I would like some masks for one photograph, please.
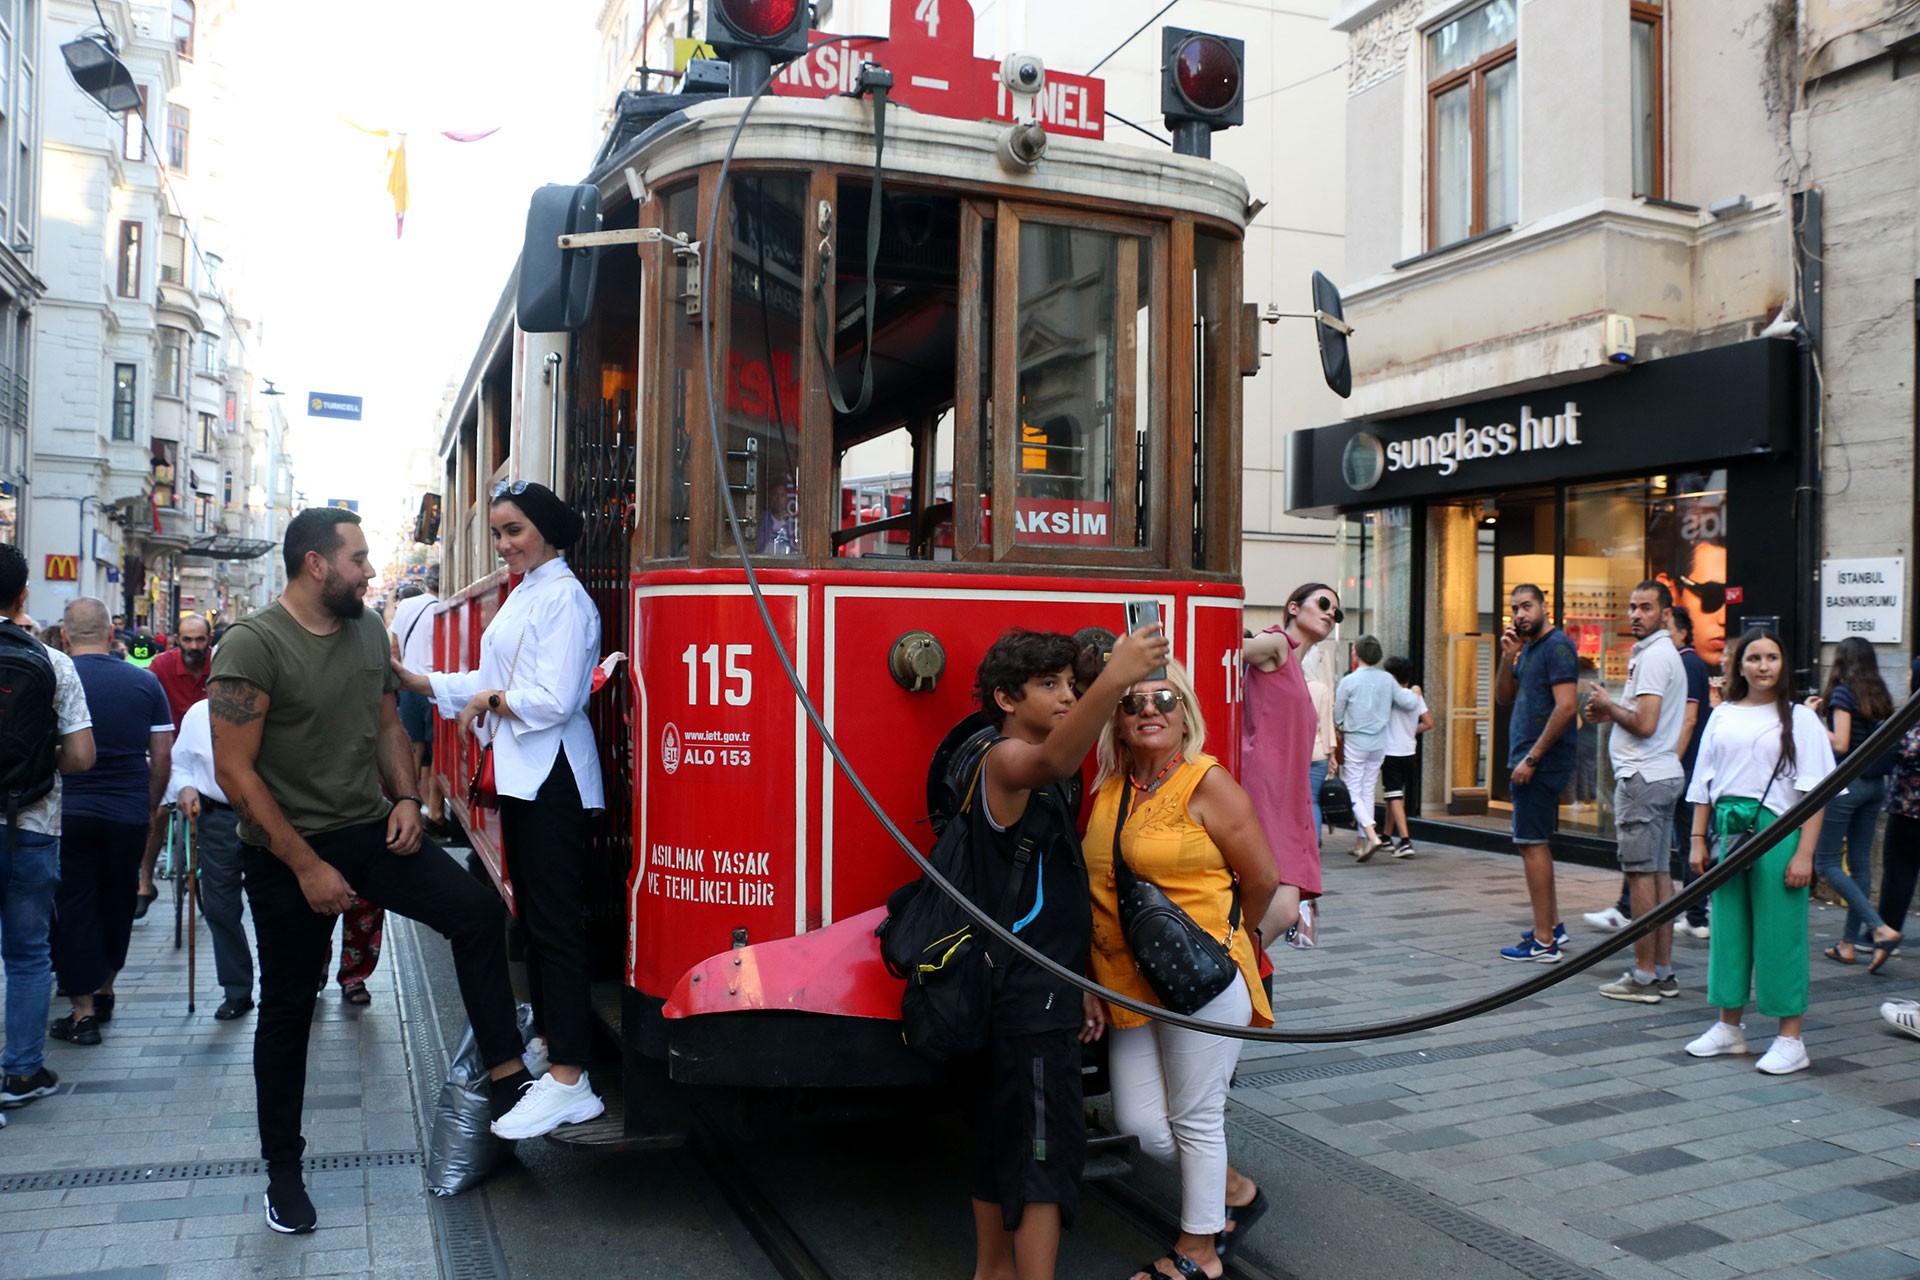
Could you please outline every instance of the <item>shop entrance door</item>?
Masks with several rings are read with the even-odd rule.
[[[1499,496],[1494,512],[1494,632],[1496,640],[1512,624],[1511,597],[1515,588],[1524,584],[1536,586],[1545,597],[1548,618],[1559,618],[1556,574],[1559,522],[1556,495],[1551,489]],[[1504,806],[1510,804],[1510,707],[1495,706],[1492,717],[1494,733],[1490,779],[1492,799]]]

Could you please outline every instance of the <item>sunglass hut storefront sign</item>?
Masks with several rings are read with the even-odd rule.
[[[1357,491],[1372,488],[1386,474],[1432,467],[1441,476],[1454,476],[1463,463],[1581,445],[1581,413],[1576,402],[1568,400],[1560,413],[1535,415],[1529,405],[1521,405],[1517,421],[1472,426],[1465,417],[1456,417],[1453,430],[1385,443],[1368,431],[1357,432],[1346,446],[1343,469],[1348,484]]]

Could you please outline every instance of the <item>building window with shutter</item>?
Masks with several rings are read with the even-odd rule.
[[[1428,71],[1428,249],[1439,248],[1518,220],[1518,168],[1517,18],[1514,0],[1490,0],[1428,31],[1425,38]]]
[[[1638,196],[1664,200],[1666,193],[1664,178],[1664,84],[1663,11],[1659,0],[1634,0],[1631,9],[1631,90],[1633,193]]]
[[[191,113],[187,108],[169,104],[167,122],[167,156],[169,170],[182,175],[187,172]]]
[[[144,228],[142,223],[122,221],[120,225],[117,292],[122,298],[139,298],[140,292]]]
[[[128,364],[115,364],[114,375],[112,410],[112,440],[129,442],[134,439],[137,375],[136,365]]]

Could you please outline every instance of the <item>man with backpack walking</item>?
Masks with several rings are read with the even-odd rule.
[[[5,1044],[0,1059],[0,1108],[15,1108],[56,1091],[58,1077],[44,1065],[45,1019],[51,988],[50,928],[58,879],[61,814],[60,774],[88,770],[95,760],[90,716],[80,681],[67,655],[46,649],[16,624],[24,616],[29,572],[25,558],[15,546],[0,543],[0,803],[5,832],[0,832],[0,953],[6,973]]]

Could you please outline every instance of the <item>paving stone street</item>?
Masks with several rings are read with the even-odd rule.
[[[1896,957],[1885,977],[1834,965],[1816,952],[1839,928],[1840,912],[1815,906],[1811,1071],[1776,1079],[1756,1074],[1753,1057],[1692,1060],[1680,1048],[1711,1020],[1701,997],[1707,943],[1682,938],[1675,948],[1683,994],[1656,1007],[1608,1001],[1594,991],[1626,964],[1614,958],[1495,1013],[1410,1036],[1331,1045],[1249,1046],[1230,1105],[1234,1156],[1277,1190],[1278,1222],[1261,1255],[1275,1272],[1305,1277],[1358,1275],[1353,1238],[1381,1210],[1381,1256],[1392,1256],[1397,1223],[1450,1236],[1468,1262],[1433,1274],[1646,1277],[1816,1276],[1844,1280],[1920,1275],[1920,1043],[1887,1028],[1876,1012],[1881,999],[1920,991],[1920,959]],[[366,1010],[322,994],[308,1092],[309,1169],[323,1226],[310,1237],[278,1237],[262,1225],[250,1065],[251,1018],[219,1024],[205,933],[201,935],[199,1012],[186,1017],[186,951],[175,951],[166,897],[136,930],[118,1011],[99,1048],[48,1043],[61,1092],[9,1113],[0,1138],[0,1280],[102,1275],[147,1280],[334,1275],[390,1280],[506,1274],[482,1194],[435,1202],[423,1192],[422,1104],[436,1089],[445,1062],[418,947],[441,945],[394,921]],[[1330,841],[1320,948],[1309,953],[1276,947],[1279,1022],[1297,1030],[1369,1025],[1450,1006],[1536,976],[1541,966],[1502,963],[1495,953],[1524,927],[1525,895],[1514,858],[1424,845],[1418,857],[1356,865]],[[1612,900],[1616,874],[1562,866],[1559,886],[1577,957],[1606,939],[1578,919]],[[1771,1039],[1771,1022],[1750,1018],[1747,1035],[1756,1053]],[[1365,1267],[1372,1275],[1429,1274],[1412,1265]],[[493,1270],[459,1261],[478,1246]]]

